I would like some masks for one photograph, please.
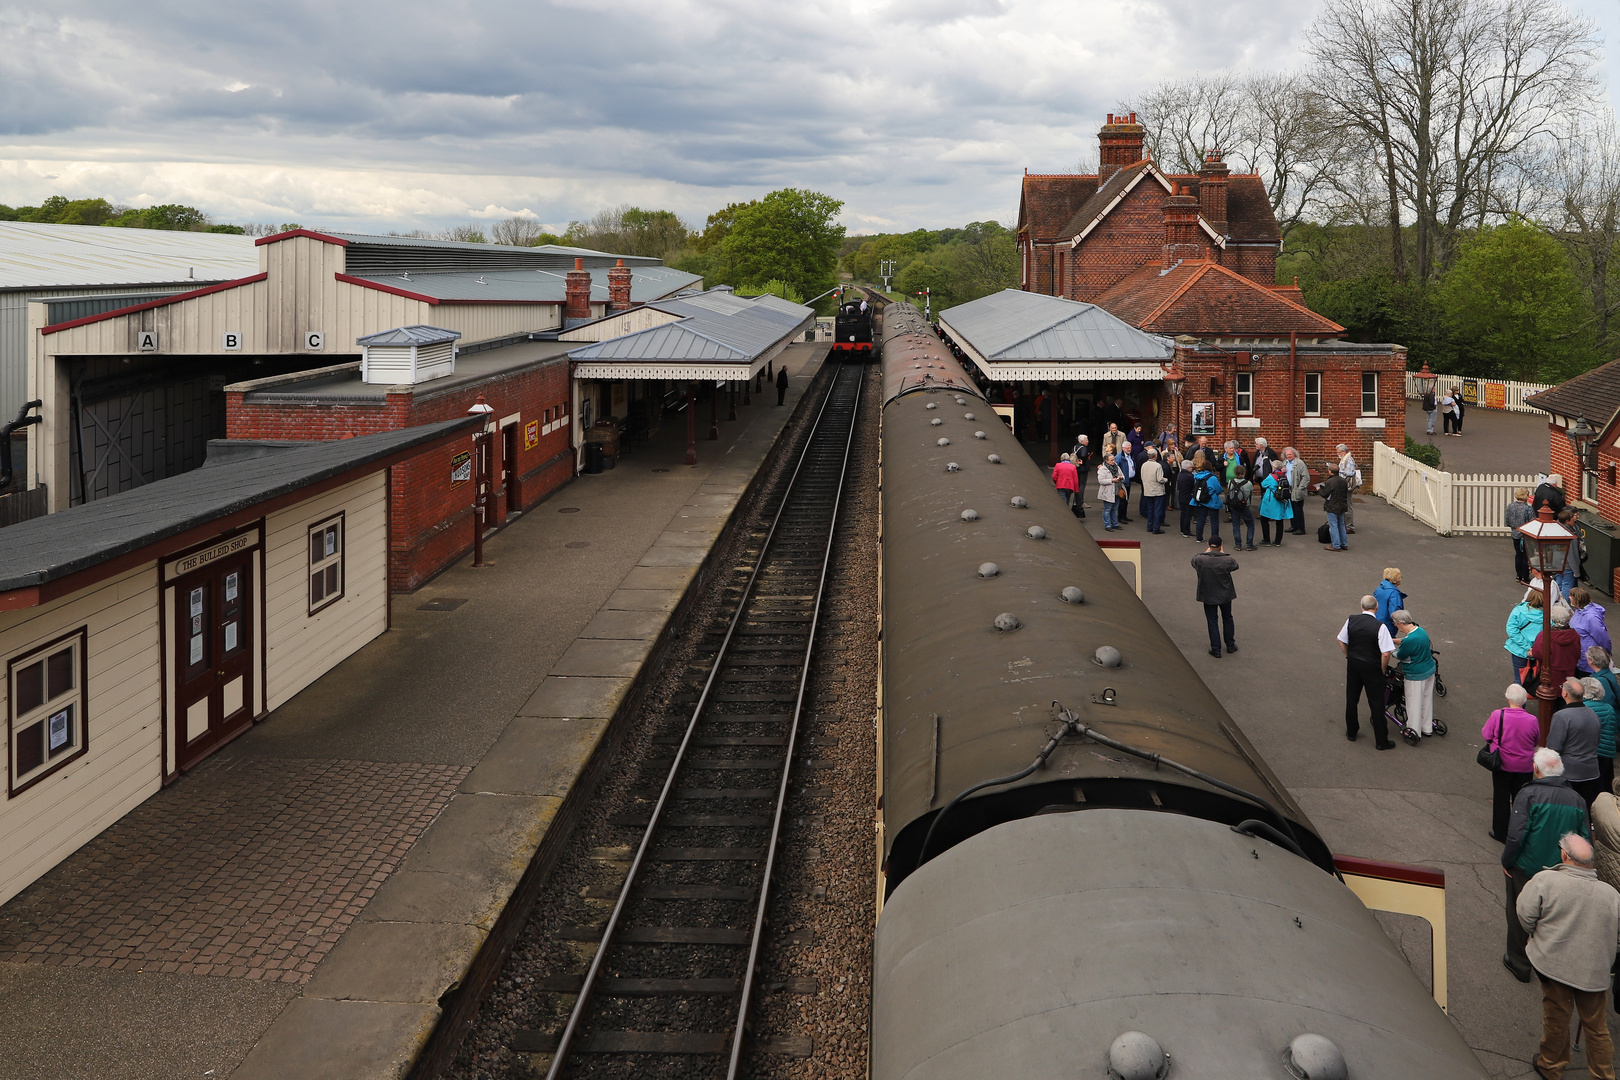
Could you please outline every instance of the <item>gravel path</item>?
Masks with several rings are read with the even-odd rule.
[[[877,648],[876,587],[878,378],[870,374],[856,435],[822,633],[822,653],[813,671],[808,723],[794,776],[751,1026],[756,1038],[809,1037],[813,1050],[809,1058],[755,1052],[745,1057],[745,1076],[864,1076],[874,884],[874,716]],[[656,742],[681,732],[689,709],[673,701],[691,692],[701,670],[705,630],[730,613],[738,583],[730,573],[718,572],[630,727],[593,805],[587,810],[454,1063],[443,1075],[454,1080],[508,1080],[544,1076],[551,1054],[522,1051],[524,1032],[558,1032],[566,1022],[575,995],[550,988],[588,966],[596,942],[566,940],[569,929],[603,924],[641,833],[621,821],[645,813],[663,780],[671,747]],[[589,1066],[590,1076],[724,1076],[724,1059],[708,1056],[643,1058],[644,1066],[628,1073],[617,1058]],[[716,567],[750,565],[758,551],[755,529],[767,523],[756,506]],[[670,1001],[672,1029],[692,1030],[693,1012],[708,1013],[707,1002]],[[814,416],[808,409],[785,436],[797,442]],[[789,470],[796,454],[784,454],[773,468],[772,480]],[[713,926],[736,917],[717,906]],[[724,843],[719,837],[691,837],[694,843]]]

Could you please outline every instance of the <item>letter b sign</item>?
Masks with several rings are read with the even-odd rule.
[[[240,332],[224,332],[222,335],[222,351],[241,351],[242,347],[242,338]]]

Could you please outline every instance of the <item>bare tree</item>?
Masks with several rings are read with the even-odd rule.
[[[451,226],[434,233],[432,238],[442,240],[469,243],[487,243],[484,232],[475,224],[469,223],[464,225]]]
[[[1208,150],[1222,150],[1227,158],[1250,170],[1255,167],[1255,132],[1249,96],[1243,79],[1226,73],[1212,76],[1196,74],[1187,78],[1162,82],[1133,106],[1146,130],[1147,147],[1153,159],[1171,172],[1197,173]]]
[[[1595,25],[1552,0],[1330,0],[1308,31],[1308,48],[1316,63],[1313,84],[1339,130],[1361,134],[1376,150],[1386,194],[1392,263],[1398,276],[1406,273],[1400,225],[1408,212],[1414,224],[1414,270],[1420,281],[1435,277],[1451,260],[1460,228],[1482,220],[1492,203],[1491,189],[1510,158],[1549,133],[1588,98],[1596,62]]]
[[[1244,94],[1255,164],[1265,181],[1269,198],[1284,238],[1311,212],[1317,211],[1321,199],[1344,168],[1349,148],[1328,119],[1321,99],[1301,76],[1294,74],[1262,73],[1244,80]]]
[[[490,232],[490,242],[497,245],[521,247],[529,247],[534,245],[543,233],[540,223],[529,217],[514,216],[495,223]]]
[[[1566,138],[1553,158],[1549,172],[1557,198],[1558,226],[1554,233],[1568,248],[1579,273],[1591,292],[1595,317],[1595,344],[1605,357],[1613,355],[1609,343],[1609,320],[1617,304],[1610,298],[1607,277],[1620,250],[1620,136],[1613,113],[1606,110]]]

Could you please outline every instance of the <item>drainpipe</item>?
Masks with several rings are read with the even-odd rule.
[[[11,435],[15,430],[43,422],[39,415],[31,415],[31,410],[42,406],[42,399],[25,402],[20,409],[15,420],[0,426],[0,492],[4,491],[11,483],[14,477],[14,472],[11,443]]]

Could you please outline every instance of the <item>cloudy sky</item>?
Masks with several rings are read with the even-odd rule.
[[[186,202],[229,222],[285,222],[362,230],[425,228],[525,214],[553,227],[620,203],[674,209],[696,225],[717,207],[782,186],[813,187],[845,200],[844,223],[853,233],[1014,217],[1021,170],[1063,171],[1094,150],[1095,130],[1110,108],[1162,79],[1194,72],[1292,67],[1316,4],[1250,0],[1117,0],[1107,3],[1052,0],[706,0],[390,0],[297,0],[228,4],[148,0],[9,0],[0,18],[0,203],[28,204],[55,193],[140,205]],[[1598,20],[1607,38],[1620,34],[1620,4],[1589,0],[1576,6]]]

